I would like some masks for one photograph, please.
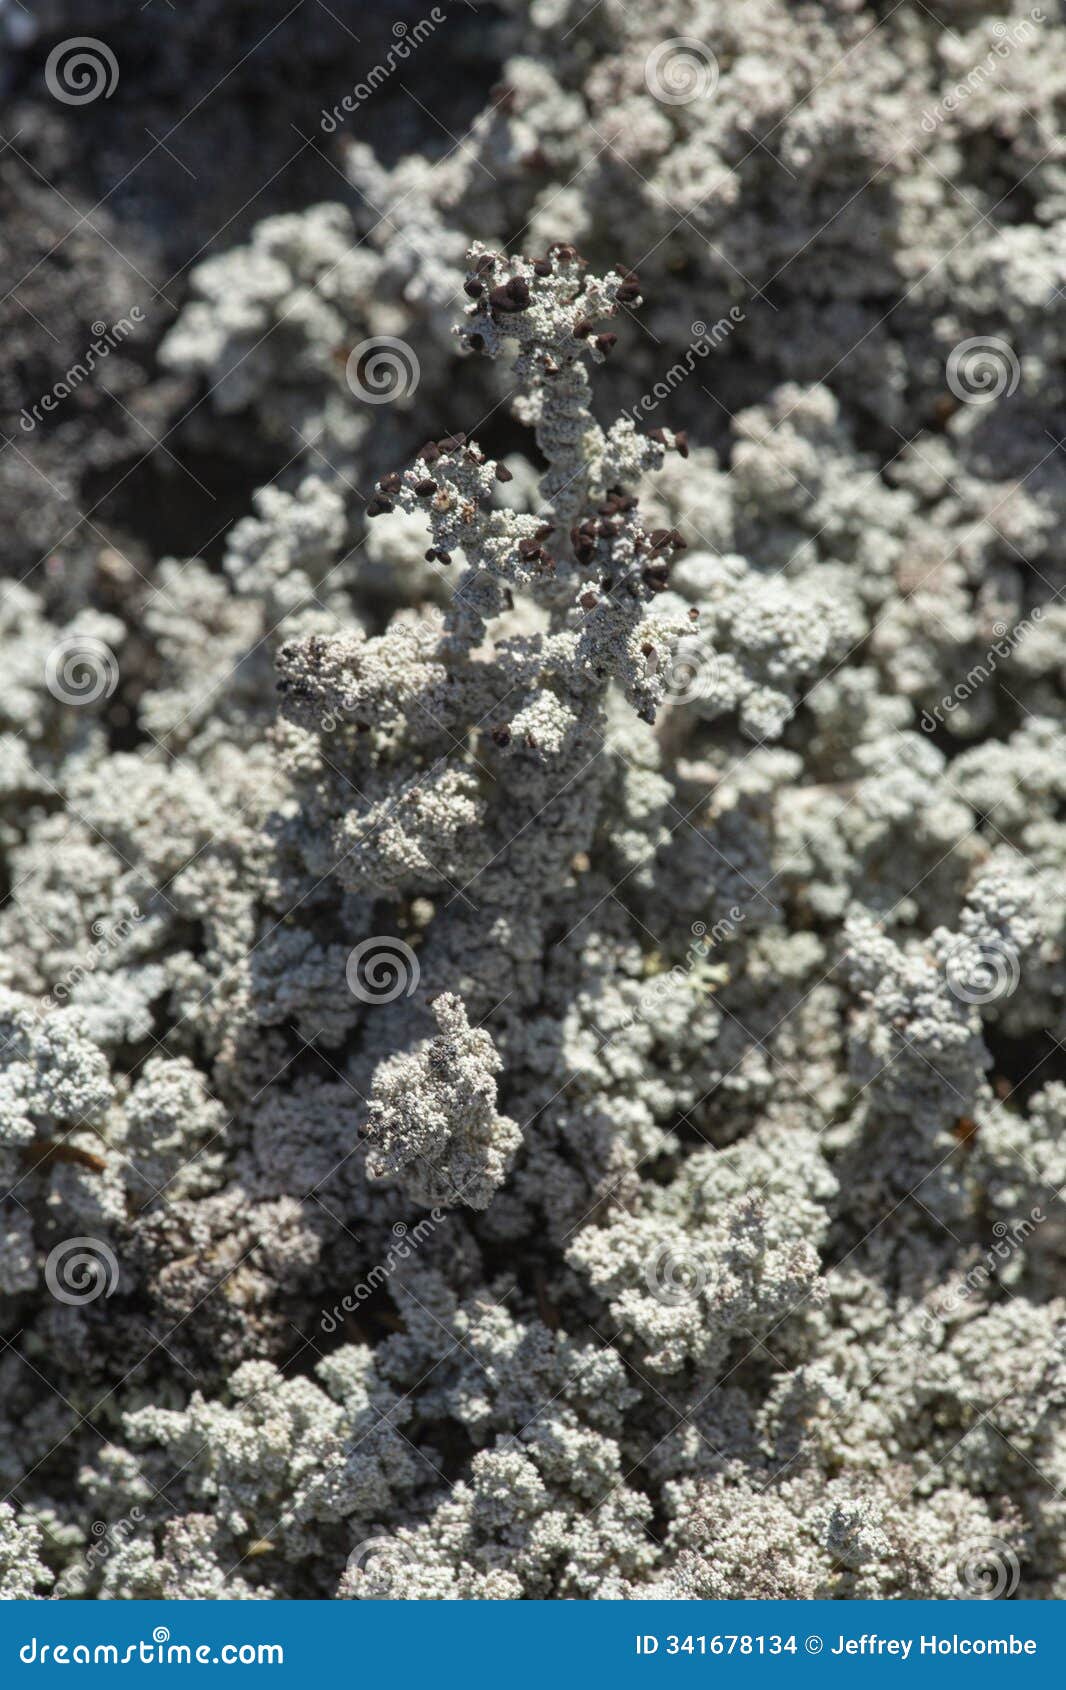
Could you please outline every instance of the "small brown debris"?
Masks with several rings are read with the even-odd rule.
[[[97,1173],[105,1172],[107,1165],[106,1160],[82,1148],[66,1143],[43,1138],[39,1138],[21,1148],[21,1156],[24,1163],[34,1171],[41,1170],[55,1163],[65,1163],[81,1167]]]

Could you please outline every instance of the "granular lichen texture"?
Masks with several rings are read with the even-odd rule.
[[[1066,1598],[1066,1448],[1066,24],[1058,4],[967,0],[890,7],[867,0],[500,0],[485,6],[197,0],[159,16],[132,0],[44,0],[0,15],[5,89],[0,623],[0,1597],[377,1599]]]

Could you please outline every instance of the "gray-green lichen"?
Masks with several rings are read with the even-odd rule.
[[[1066,1042],[1066,484],[1053,405],[1066,365],[1061,306],[1066,40],[1059,18],[967,0],[921,8],[675,0],[664,10],[507,0],[481,28],[501,78],[458,148],[384,163],[363,140],[337,142],[354,200],[286,212],[198,264],[158,356],[175,378],[203,385],[202,429],[244,429],[288,461],[211,556],[9,582],[0,612],[10,658],[0,690],[0,1314],[0,1594],[149,1598],[1064,1597]],[[680,38],[703,47],[684,68],[702,94],[674,99],[661,49]],[[393,401],[367,397],[380,345],[397,361]],[[986,375],[959,350],[983,342]]]

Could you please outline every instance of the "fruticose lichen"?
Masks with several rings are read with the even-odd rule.
[[[1066,36],[1058,19],[974,0],[887,11],[853,0],[670,0],[665,8],[511,0],[434,36],[442,88],[476,36],[486,96],[460,139],[376,153],[373,101],[347,134],[334,118],[319,202],[272,210],[241,235],[223,225],[146,354],[142,378],[197,463],[275,464],[241,514],[191,556],[55,533],[36,572],[14,551],[0,610],[9,656],[0,688],[0,1180],[0,1594],[10,1597],[617,1598],[1066,1596],[1066,1239],[1060,1195],[1066,1183],[1066,483],[1055,404],[1066,364],[1062,308]],[[315,58],[315,85],[332,111],[337,64]]]

